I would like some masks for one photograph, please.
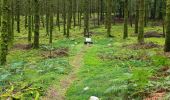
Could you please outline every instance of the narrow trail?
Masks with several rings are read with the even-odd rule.
[[[50,88],[47,94],[47,95],[46,99],[43,100],[50,100],[48,99],[53,100],[65,100],[65,95],[67,91],[67,90],[73,82],[77,79],[77,75],[78,71],[79,70],[82,65],[83,67],[83,61],[84,63],[83,59],[84,55],[88,48],[89,48],[91,47],[84,45],[86,46],[83,46],[81,50],[74,56],[72,60],[69,61],[69,62],[72,67],[72,72],[71,72],[61,80],[60,79],[60,84],[58,88],[56,89],[52,87]]]

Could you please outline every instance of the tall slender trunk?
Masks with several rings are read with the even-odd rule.
[[[139,0],[139,29],[138,38],[138,42],[139,44],[143,44],[144,42],[144,18],[145,14],[144,11],[145,13],[144,9],[145,3],[144,2],[146,1],[142,0]]]
[[[50,36],[49,43],[52,44],[53,36],[53,0],[50,0],[50,11],[49,9],[50,13]]]
[[[57,19],[57,25],[60,32],[60,10],[59,6],[60,4],[59,0],[57,0],[57,17],[56,21]]]
[[[66,35],[66,0],[63,0],[63,30],[64,34],[62,35]]]
[[[111,37],[111,31],[112,17],[112,2],[111,4],[112,0],[107,0],[107,7],[106,20],[107,36],[110,37]]]
[[[73,0],[73,18],[74,28],[76,25],[76,13],[77,9],[76,11],[77,0]]]
[[[1,37],[1,50],[0,63],[1,65],[5,65],[6,63],[7,56],[8,52],[8,23],[9,15],[8,10],[9,12],[9,8],[8,4],[9,0],[3,0],[2,9],[3,7],[2,12],[2,22]]]
[[[28,41],[30,45],[32,39],[32,35],[31,22],[31,0],[28,0]]]
[[[71,26],[72,14],[72,0],[68,0],[68,8],[67,12],[68,10],[67,21],[67,32],[66,37],[69,38],[70,36],[70,30]]]
[[[1,27],[2,17],[1,19],[2,15],[2,1],[0,0],[0,25]]]
[[[139,16],[139,0],[136,0],[136,8],[135,21],[135,33],[138,34],[138,28]]]
[[[124,5],[124,33],[123,37],[125,40],[128,36],[128,0],[125,0]]]
[[[46,34],[48,37],[49,33],[49,18],[50,20],[49,15],[49,0],[46,0]]]
[[[166,52],[170,52],[170,0],[167,0],[166,13],[166,33],[165,46],[164,51]]]
[[[16,7],[17,19],[17,32],[20,33],[20,0],[17,0],[16,3]]]
[[[84,0],[84,36],[90,37],[89,32],[89,0]]]
[[[40,25],[39,27],[40,22],[40,18],[39,9],[39,0],[34,0],[35,6],[35,10],[34,8],[35,12],[35,14],[34,18],[35,16],[34,21],[35,25],[34,34],[34,47],[35,49],[39,48],[39,29]]]

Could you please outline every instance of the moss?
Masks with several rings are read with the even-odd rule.
[[[1,37],[1,55],[0,60],[1,58],[0,62],[1,60],[1,65],[4,65],[6,63],[6,59],[8,52],[8,34],[9,30],[8,32],[9,26],[8,20],[9,18],[9,13],[8,12],[9,8],[8,4],[8,0],[3,0],[3,5],[2,9],[3,7],[2,14],[2,22]]]

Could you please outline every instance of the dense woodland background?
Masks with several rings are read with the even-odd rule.
[[[158,92],[163,97],[170,98],[168,94],[170,90],[169,83],[169,57],[168,57],[170,49],[170,0],[0,0],[0,26],[1,30],[0,63],[3,67],[0,67],[1,72],[0,81],[0,98],[5,99],[10,98],[10,100],[17,99],[21,99],[30,100],[26,98],[37,99],[54,100],[85,100],[89,99],[89,96],[95,95],[100,97],[104,100],[131,100],[132,98],[141,99],[152,97],[150,94],[155,93],[153,97],[158,98]],[[65,86],[65,90],[59,85],[57,85],[58,91],[62,91],[62,93],[52,89],[51,85],[62,79],[70,81],[66,83],[71,85]],[[86,88],[87,92],[90,87],[85,85],[85,83],[93,86],[98,80],[100,84],[106,81],[109,81],[101,88],[95,85],[95,89],[86,94]],[[92,47],[83,47],[84,39],[91,36],[94,43]],[[83,58],[86,68],[82,67],[81,72],[77,71],[73,74],[71,70],[78,70],[79,68],[70,66],[83,66],[79,58]],[[77,81],[74,83],[74,74],[79,72],[78,79],[83,79],[82,83]],[[98,75],[96,75],[93,68],[88,66],[96,66],[96,73],[104,72]],[[118,69],[107,67],[103,68],[102,66],[118,66]],[[110,80],[115,78],[116,75],[119,76],[117,80]],[[49,91],[55,93],[51,97]],[[98,92],[95,94],[90,94],[96,91]],[[78,89],[83,88],[84,86],[84,91]],[[76,83],[80,85],[76,88]],[[71,59],[74,63],[70,63]],[[89,70],[93,70],[90,74]],[[94,76],[94,80],[90,78]],[[87,77],[87,80],[82,78]],[[76,56],[77,53],[80,56]],[[153,99],[145,99],[149,100]]]

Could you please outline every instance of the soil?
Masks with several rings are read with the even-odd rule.
[[[30,50],[32,48],[32,44],[16,44],[11,48],[14,50]]]
[[[141,45],[139,44],[133,44],[122,46],[125,47],[136,50],[141,49],[149,49],[156,48],[160,48],[161,46],[152,42],[148,42],[150,43],[145,43]]]
[[[150,32],[146,32],[144,35],[145,38],[149,38],[154,37],[159,38],[163,37],[163,34],[159,33],[156,31],[149,31]]]
[[[67,48],[60,48],[50,51],[44,51],[40,54],[45,58],[51,58],[62,57],[69,56],[69,49]]]

